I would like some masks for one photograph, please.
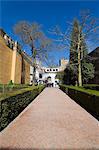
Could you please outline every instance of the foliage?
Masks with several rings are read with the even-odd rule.
[[[77,19],[75,19],[73,23],[73,28],[71,33],[71,37],[70,50],[70,63],[71,65],[77,63],[78,62],[77,59],[77,47],[78,39],[79,27],[79,23]]]
[[[97,84],[85,84],[82,86],[86,89],[90,89],[99,91],[99,85]]]
[[[78,71],[77,70],[77,66],[75,65],[69,64],[65,70],[64,71],[64,83],[67,84],[71,85],[75,85],[77,80],[77,75]]]
[[[52,33],[58,37],[55,41],[59,42],[57,43],[61,48],[62,49],[66,48],[68,50],[69,48],[70,52],[70,64],[67,69],[68,72],[65,72],[68,74],[64,76],[70,75],[72,77],[71,80],[68,76],[67,80],[69,78],[68,82],[70,82],[70,85],[73,80],[73,84],[78,82],[78,85],[81,86],[82,86],[82,81],[84,74],[82,74],[82,67],[84,64],[82,65],[82,61],[86,56],[88,53],[87,44],[86,46],[87,41],[91,40],[91,42],[96,41],[94,42],[98,41],[97,34],[98,36],[99,26],[97,24],[97,19],[93,18],[89,11],[84,10],[80,15],[79,21],[78,19],[75,19],[73,23],[73,25],[71,22],[67,22],[69,23],[69,28],[68,26],[67,31],[60,30],[60,28],[56,26],[57,27],[52,30]],[[91,74],[90,72],[92,71],[92,75],[94,71],[93,72],[94,66],[93,68],[91,64],[88,66],[87,64],[87,68],[91,68],[89,73],[88,72],[88,79],[86,75],[85,77],[87,82],[89,79],[93,77],[89,75]],[[76,79],[75,77],[77,75]],[[71,30],[72,28],[72,32]],[[93,41],[92,39],[93,37]],[[75,75],[75,71],[76,73]],[[73,77],[74,75],[74,79]],[[74,67],[75,66],[77,67]]]
[[[11,79],[8,84],[9,85],[13,85],[13,83]]]
[[[64,87],[66,89],[67,88],[77,90],[84,93],[91,95],[99,96],[99,92],[96,90],[87,89],[83,87],[75,86],[64,85],[60,85],[60,87]]]
[[[74,19],[73,28],[71,33],[71,37],[70,54],[70,62],[68,66],[66,74],[68,71],[69,81],[68,79],[69,84],[75,85],[76,84],[80,82],[78,77],[80,77],[83,82],[83,83],[87,83],[90,78],[91,80],[94,76],[94,67],[92,63],[90,62],[89,61],[87,56],[88,52],[87,46],[83,35],[82,30],[79,30],[80,26],[80,25],[77,19],[75,21]],[[79,49],[77,48],[78,46],[78,39],[80,33],[80,38]],[[79,59],[78,57],[79,55]]]
[[[57,74],[55,78],[58,79],[59,79],[60,83],[63,83],[64,81],[64,71],[60,72],[57,72]]]
[[[8,93],[7,95],[3,95],[2,99],[0,101],[0,123],[1,121],[0,127],[0,131],[4,129],[14,118],[18,116],[19,113],[23,111],[23,109],[25,109],[28,104],[33,101],[33,100],[44,88],[44,86],[35,86],[37,87],[26,88],[19,91],[17,91],[13,93]]]
[[[14,84],[10,83],[12,84],[3,84],[5,85],[1,84],[0,87],[0,92],[2,93],[6,93],[15,91],[21,89],[26,88],[30,85],[22,84]],[[1,94],[0,97],[2,96]]]
[[[89,63],[85,61],[83,61],[82,66],[82,73],[83,83],[87,83],[89,79],[95,78],[94,77],[94,67],[92,63]]]

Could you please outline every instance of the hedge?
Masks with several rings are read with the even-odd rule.
[[[60,89],[66,93],[74,100],[84,108],[96,118],[99,120],[99,92],[94,90],[88,90],[83,88],[72,86],[60,85]]]
[[[23,111],[24,107],[25,109],[27,105],[34,100],[34,99],[44,88],[44,86],[35,86],[37,87],[33,87],[22,89],[19,91],[13,92],[15,93],[10,93],[6,95],[3,95],[1,99],[0,100],[0,123],[1,121],[0,127],[0,131],[4,129],[14,118],[18,116],[19,113]]]
[[[85,87],[83,88],[95,90],[99,91],[99,85],[95,84],[87,84],[82,86]]]
[[[21,89],[29,87],[29,85],[23,84],[11,84],[13,85],[8,84],[2,85],[4,84],[0,84],[0,92],[2,93],[6,93],[11,91],[15,91]]]

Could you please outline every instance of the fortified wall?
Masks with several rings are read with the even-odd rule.
[[[21,84],[21,83],[25,84],[29,84],[30,82],[30,67],[32,64],[32,62],[28,55],[24,52],[22,51],[20,46],[17,41],[13,41],[1,28],[0,31],[0,84],[5,84],[9,83],[10,79],[11,81],[12,79],[13,83]]]

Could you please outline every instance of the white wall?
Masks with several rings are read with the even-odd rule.
[[[57,73],[52,73],[54,72],[50,73],[46,73],[48,72],[44,73],[43,72],[43,76],[42,79],[45,80],[46,79],[50,76],[51,77],[51,81],[54,85],[55,88],[56,84],[55,81],[58,79],[55,79],[55,77]]]
[[[39,71],[37,68],[36,73],[36,78],[39,83],[39,79],[41,81],[45,81],[50,75],[51,79],[51,83],[52,82],[54,87],[56,87],[56,82],[54,82],[59,80],[57,79],[55,79],[57,72],[44,72],[46,73],[42,72],[41,75],[42,73],[42,78],[39,78],[40,69]],[[32,82],[31,83],[32,80],[33,68],[34,67],[30,66],[30,85]]]
[[[33,73],[33,68],[34,67],[30,66],[30,85],[33,78],[33,75],[32,77]],[[40,71],[36,70],[36,79],[39,80],[39,72]]]

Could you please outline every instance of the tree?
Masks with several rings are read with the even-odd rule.
[[[80,17],[80,19],[79,21],[75,21],[75,22],[72,26],[72,23],[69,23],[69,29],[70,27],[70,26],[74,27],[72,31],[72,36],[71,34],[71,30],[70,32],[62,31],[58,28],[53,28],[55,29],[51,31],[58,36],[58,40],[54,40],[57,41],[62,48],[67,48],[69,49],[70,47],[70,68],[72,71],[73,66],[77,65],[77,70],[78,84],[80,86],[82,86],[82,70],[83,72],[82,66],[85,66],[83,65],[82,64],[82,60],[87,54],[86,42],[84,41],[91,40],[92,42],[92,38],[93,36],[93,41],[96,42],[97,38],[97,34],[99,27],[96,22],[96,19],[91,16],[89,12],[83,11],[83,12]],[[95,68],[93,67],[92,67],[93,69]],[[88,64],[87,67],[89,66]],[[76,29],[75,27],[76,25]],[[77,33],[76,31],[77,29]],[[76,33],[76,37],[75,35]],[[77,59],[77,63],[76,62]],[[71,64],[72,62],[72,66]],[[77,55],[77,58],[76,57]]]
[[[77,46],[78,41],[79,27],[79,23],[77,19],[75,19],[73,23],[73,26],[71,34],[70,38],[71,36],[70,49],[70,55],[69,62],[70,62],[67,68],[68,76],[69,76],[68,80],[70,81],[67,81],[71,84],[75,84],[75,83],[77,80],[77,71],[78,73],[77,68],[78,63],[77,54],[78,56],[77,48],[78,44]]]
[[[93,64],[89,62],[88,62],[85,60],[83,60],[82,65],[82,77],[83,83],[87,83],[90,78],[91,80],[94,76],[94,71],[95,69]]]
[[[41,28],[41,27],[42,26],[37,23],[30,23],[25,21],[21,21],[17,23],[14,27],[14,32],[18,35],[20,36],[22,43],[26,44],[30,47],[31,53],[33,64],[33,80],[34,84],[36,79],[35,77],[36,69],[36,59],[40,59],[38,60],[43,61],[47,58],[47,53],[51,43],[51,40],[47,38]]]
[[[56,78],[57,80],[58,78],[61,83],[64,83],[64,71],[60,71],[62,72],[57,72],[55,79]]]
[[[75,32],[75,20],[74,22],[73,31],[74,38],[71,39],[71,42],[75,44],[73,45],[76,45],[75,50],[73,50],[75,58],[74,56],[73,59],[72,64],[70,60],[70,64],[73,65],[72,70],[74,72],[73,75],[76,80],[75,76],[75,72],[77,73],[78,70],[78,78],[79,86],[82,86],[82,81],[85,82],[89,81],[88,80],[93,78],[94,76],[94,68],[92,63],[88,62],[87,61],[88,57],[87,59],[88,50],[87,47],[83,34],[81,26],[78,23],[77,25],[78,21],[76,21],[77,31],[79,32]],[[77,54],[78,56],[78,64],[77,61]],[[71,53],[70,54],[71,57],[69,58],[72,58]],[[77,67],[78,65],[78,69],[77,71]],[[76,36],[76,40],[75,38]]]
[[[87,56],[88,52],[87,47],[85,41],[83,37],[83,33],[82,32],[79,28],[80,28],[79,22],[76,18],[73,23],[73,25],[71,34],[70,38],[71,36],[70,51],[70,58],[69,62],[70,62],[66,70],[67,70],[66,73],[67,71],[69,76],[68,80],[69,78],[69,83],[74,85],[78,82],[77,81],[81,82],[78,84],[82,84],[82,75],[81,70],[82,72],[82,66],[81,59],[82,59]],[[79,42],[79,38],[81,38],[81,42],[80,43]],[[79,72],[79,76],[78,76],[78,72]],[[78,46],[78,43],[80,44]],[[77,80],[77,75],[78,77],[78,78]],[[79,48],[77,47],[79,46]],[[83,65],[84,67],[84,64]]]
[[[83,83],[86,83],[90,80],[88,79],[92,79],[94,76],[94,70],[95,70],[94,66],[90,60],[90,57],[88,55],[88,50],[85,40],[83,39],[81,44],[82,48],[81,55],[81,62],[82,68],[81,66],[82,75],[82,79]]]
[[[71,37],[70,50],[70,64],[77,63],[77,47],[78,39],[79,27],[79,23],[77,19],[75,19],[73,23],[73,28],[71,33]]]

